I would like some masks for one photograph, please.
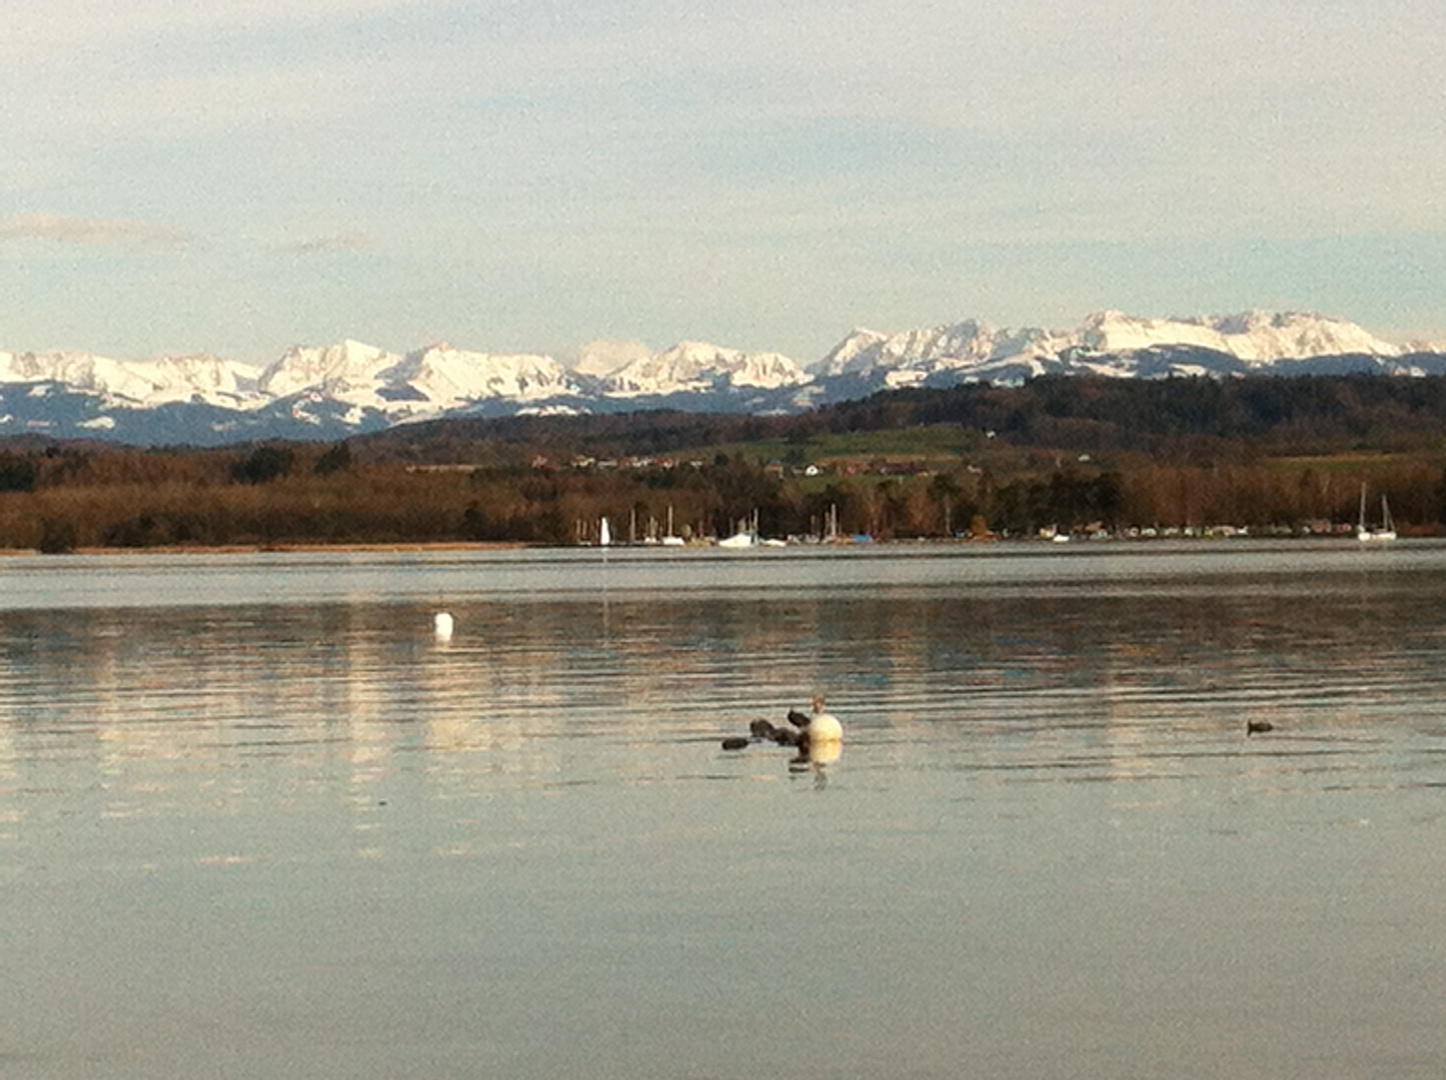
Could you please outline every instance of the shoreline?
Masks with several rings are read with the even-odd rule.
[[[280,553],[346,553],[517,550],[527,548],[527,544],[507,542],[480,542],[443,541],[439,542],[372,543],[356,542],[329,543],[297,542],[216,545],[162,545],[138,547],[80,547],[54,555],[110,556],[115,555],[214,555]],[[46,554],[36,549],[2,548],[0,557],[28,557]]]
[[[328,543],[324,542],[244,543],[224,545],[164,545],[137,547],[80,547],[64,552],[45,553],[33,548],[0,548],[0,559],[66,555],[97,557],[147,555],[173,556],[196,555],[308,554],[473,552],[588,548],[602,551],[597,545],[544,545],[513,542],[438,541],[430,542],[351,542]],[[862,544],[830,542],[787,543],[786,547],[807,549],[825,547],[953,546],[1008,545],[1080,548],[1102,544],[1149,545],[1164,543],[1217,544],[1244,541],[1296,541],[1357,542],[1356,534],[1258,535],[1207,534],[1151,537],[1123,536],[1071,538],[1068,544],[1058,544],[1044,537],[998,537],[914,538],[898,540],[871,540]],[[681,550],[676,547],[642,544],[613,544],[611,550]],[[1402,539],[1440,539],[1440,533],[1402,534]],[[682,550],[712,549],[720,546],[716,543],[689,543]]]

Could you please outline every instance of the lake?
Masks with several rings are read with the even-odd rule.
[[[952,1078],[1426,1078],[1446,1069],[1446,617],[1446,544],[1204,541],[721,551],[693,549],[22,557],[0,559],[0,1074],[8,1078],[631,1078]],[[771,743],[727,753],[719,740],[806,704],[817,691],[846,726],[838,761],[801,765]],[[453,614],[450,640],[433,634],[434,612]]]

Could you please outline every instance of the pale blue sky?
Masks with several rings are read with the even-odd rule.
[[[1155,316],[1282,308],[1326,311],[1392,337],[1446,337],[1446,14],[1438,0],[1017,0],[1007,5],[871,0],[397,2],[369,0],[7,0],[0,53],[0,348],[87,348],[127,358],[193,350],[264,362],[291,345],[352,337],[399,350],[442,339],[473,349],[567,352],[589,338],[634,338],[660,348],[687,337],[816,360],[855,324],[890,331],[978,317],[998,325],[1070,326],[1104,306]]]

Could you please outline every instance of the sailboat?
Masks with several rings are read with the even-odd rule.
[[[732,535],[717,542],[719,547],[730,548],[742,548],[755,546],[759,543],[758,530],[758,517],[756,509],[749,519],[741,520],[737,523],[737,531]]]
[[[1368,526],[1366,518],[1366,486],[1363,482],[1361,490],[1360,509],[1357,537],[1361,542],[1377,542],[1392,541],[1397,538],[1386,497],[1382,495],[1382,524],[1378,527]]]

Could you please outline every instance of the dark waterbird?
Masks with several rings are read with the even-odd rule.
[[[1247,735],[1259,734],[1269,732],[1274,730],[1274,725],[1270,722],[1266,720],[1247,720],[1246,729]]]
[[[735,736],[726,738],[721,742],[724,750],[742,750],[753,742],[772,742],[780,745],[799,746],[803,737],[803,732],[774,725],[766,719],[758,718],[749,723],[750,737]]]

